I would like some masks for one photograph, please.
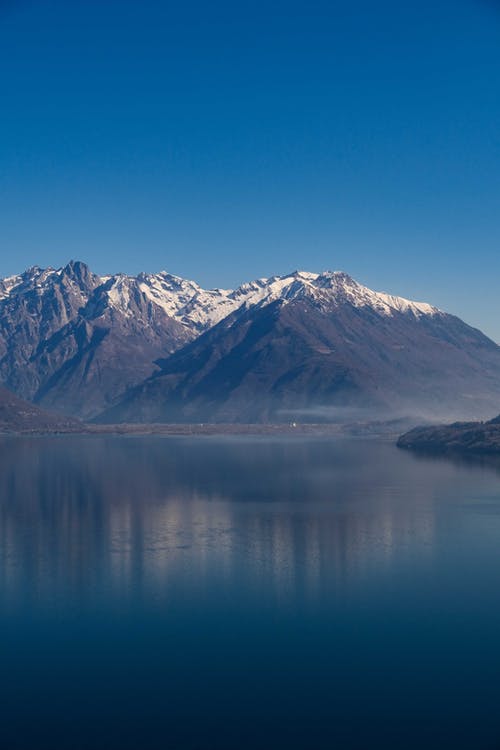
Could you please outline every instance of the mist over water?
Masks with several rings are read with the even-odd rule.
[[[500,474],[495,466],[419,458],[397,450],[389,440],[265,438],[64,438],[5,439],[0,442],[0,656],[7,677],[0,690],[2,728],[11,748],[28,746],[224,748],[237,747],[310,748],[353,747],[495,747],[500,735],[496,709],[499,699],[500,633]]]
[[[450,405],[443,400],[434,402],[420,399],[414,397],[395,403],[385,403],[381,405],[333,405],[317,404],[307,408],[287,409],[276,409],[277,421],[294,421],[302,423],[332,423],[348,425],[352,423],[385,423],[389,426],[398,422],[402,425],[414,426],[422,424],[439,424],[460,421],[485,421],[495,418],[498,413],[498,409],[490,404],[480,404],[478,400],[471,399],[469,405],[465,402],[458,405]]]

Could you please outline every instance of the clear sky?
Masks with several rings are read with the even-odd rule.
[[[373,288],[429,301],[458,315],[500,340],[500,2],[481,0],[391,0],[207,2],[131,0],[0,0],[0,277],[34,265],[62,265],[71,258],[85,260],[97,273],[167,270],[210,286],[234,286],[245,280],[294,270],[344,270]]]

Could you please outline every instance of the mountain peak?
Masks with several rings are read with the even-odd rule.
[[[292,277],[303,280],[307,281],[311,281],[316,279],[319,274],[302,270],[296,270],[291,273],[283,277],[278,278],[285,278]]]
[[[84,274],[89,272],[90,270],[88,265],[82,261],[78,260],[71,260],[61,269],[65,273],[79,275]]]
[[[280,299],[286,303],[305,298],[313,301],[325,310],[334,309],[341,304],[349,304],[358,307],[371,307],[378,314],[410,313],[419,316],[423,314],[435,314],[440,311],[430,305],[411,301],[382,292],[375,292],[359,283],[344,271],[324,271],[320,273],[297,269],[285,275],[259,279],[243,284],[234,290],[217,288],[206,290],[193,281],[171,274],[165,270],[158,273],[139,273],[136,277],[121,273],[100,277],[92,273],[87,264],[79,260],[71,260],[67,265],[57,270],[34,266],[18,276],[0,280],[0,301],[5,299],[12,293],[31,288],[40,293],[46,287],[65,279],[85,296],[101,285],[112,307],[129,316],[134,314],[132,308],[139,295],[190,330],[201,332],[209,328],[242,306],[265,305]]]
[[[411,391],[413,372],[420,372],[423,399],[434,370],[452,378],[451,366],[471,374],[460,386],[465,394],[475,381],[489,394],[496,386],[496,376],[488,362],[500,359],[500,350],[487,338],[431,306],[369,289],[343,271],[314,272],[297,269],[284,275],[257,279],[233,289],[204,289],[195,282],[166,272],[96,276],[83,261],[73,260],[59,269],[34,267],[21,274],[0,281],[0,380],[21,396],[88,419],[120,398],[126,391],[158,373],[159,364],[182,355],[192,377],[193,395],[203,361],[209,368],[221,360],[221,368],[213,376],[225,393],[226,378],[234,374],[234,404],[246,403],[250,414],[257,392],[253,390],[267,372],[269,391],[288,404],[316,398],[347,397],[357,389],[377,393],[401,385]],[[244,378],[244,368],[249,366],[248,381]],[[427,348],[427,360],[418,353]],[[248,358],[241,356],[248,346]],[[225,358],[234,345],[234,354]]]

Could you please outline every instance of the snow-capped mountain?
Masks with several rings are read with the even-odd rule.
[[[419,398],[425,398],[426,386],[436,395],[436,381],[442,384],[448,398],[486,410],[492,400],[500,400],[500,349],[482,334],[432,306],[373,291],[340,272],[311,273],[302,271],[246,283],[235,290],[219,289],[205,290],[194,282],[163,272],[153,274],[97,276],[82,262],[72,262],[60,269],[31,268],[19,275],[0,280],[0,381],[22,397],[51,408],[89,419],[116,404],[115,419],[234,418],[273,418],[292,404],[305,408],[345,401],[367,402],[400,399],[412,392],[412,378],[419,381]]]
[[[19,276],[3,281],[0,303],[0,381],[20,396],[56,410],[89,418],[110,404],[130,386],[140,382],[155,370],[154,360],[167,355],[193,338],[194,333],[171,317],[160,307],[149,302],[136,284],[130,284],[125,305],[117,306],[113,300],[114,288],[124,286],[120,277],[101,278],[90,271],[83,263],[73,262],[60,270],[31,268]]]
[[[123,400],[102,417],[105,421],[277,421],[290,420],[312,421],[362,409],[380,417],[407,414],[460,417],[493,414],[500,401],[500,348],[480,332],[455,317],[425,305],[370,292],[343,275],[327,275],[325,286],[290,281],[252,305],[247,303],[161,363],[161,371],[129,392]]]
[[[156,274],[140,274],[136,277],[121,274],[103,278],[110,305],[127,316],[132,315],[131,300],[139,292],[153,305],[159,307],[169,316],[189,329],[200,333],[212,327],[230,314],[244,306],[265,305],[278,299],[289,300],[309,297],[327,309],[346,302],[358,307],[371,307],[384,314],[405,311],[415,315],[440,313],[438,309],[424,303],[413,302],[406,299],[372,291],[342,272],[326,272],[322,274],[297,271],[285,276],[259,279],[242,285],[235,290],[218,289],[206,290],[194,282],[163,272]]]
[[[237,303],[234,310],[242,303],[251,306],[259,304],[266,305],[279,299],[285,302],[300,299],[308,299],[315,302],[319,309],[330,310],[347,303],[357,308],[370,307],[382,314],[389,315],[400,312],[409,312],[416,316],[424,314],[434,315],[440,312],[437,308],[425,303],[414,302],[403,298],[373,291],[357,282],[346,273],[336,271],[319,274],[301,271],[296,271],[285,276],[262,279],[243,285],[229,296]]]
[[[219,289],[205,290],[194,282],[163,272],[156,274],[148,274],[142,273],[135,277],[120,274],[109,278],[107,282],[107,292],[110,306],[121,311],[126,315],[130,315],[130,299],[139,292],[153,306],[163,310],[165,314],[190,330],[200,332],[209,328],[235,309],[237,305],[232,298],[233,291]]]

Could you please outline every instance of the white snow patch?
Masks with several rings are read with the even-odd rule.
[[[382,292],[375,292],[360,284],[343,272],[329,271],[320,274],[300,270],[286,275],[259,279],[243,284],[235,290],[215,288],[206,291],[195,282],[162,271],[156,274],[141,273],[136,277],[124,274],[108,275],[100,277],[103,284],[107,285],[107,294],[110,305],[129,318],[136,313],[132,303],[138,292],[149,302],[169,316],[196,333],[201,333],[215,325],[232,313],[258,305],[263,306],[281,299],[285,304],[293,299],[310,299],[326,312],[332,312],[342,304],[349,304],[359,308],[366,307],[381,315],[412,314],[416,316],[435,315],[441,311],[426,303],[416,302]],[[11,276],[0,281],[0,300],[5,299],[20,286],[35,288],[42,293],[55,274],[60,275],[64,269],[42,269],[35,267],[22,275]]]

